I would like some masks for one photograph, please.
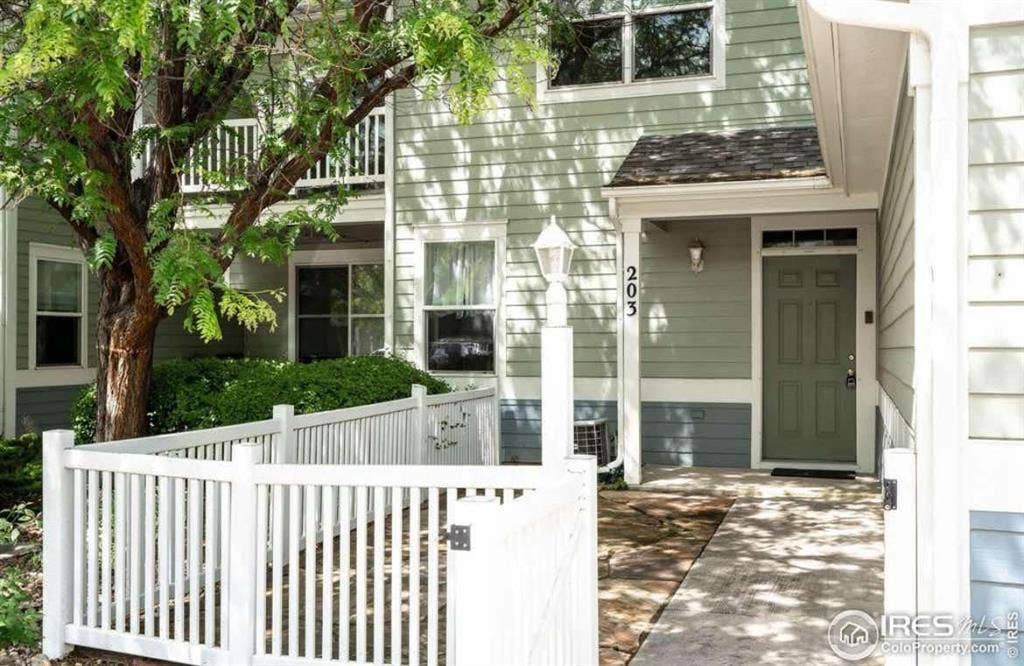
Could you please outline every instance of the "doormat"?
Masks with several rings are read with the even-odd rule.
[[[771,476],[777,476],[830,479],[851,480],[855,480],[855,473],[850,471],[815,469],[807,469],[785,468],[779,467],[772,470]]]

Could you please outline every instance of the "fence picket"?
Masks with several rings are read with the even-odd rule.
[[[74,491],[73,508],[73,577],[72,622],[77,625],[87,624],[83,621],[83,606],[85,597],[84,580],[86,538],[85,525],[85,499],[86,495],[85,474],[82,470],[74,470],[73,477]]]
[[[272,520],[273,530],[271,564],[272,568],[272,591],[271,654],[275,656],[281,656],[283,643],[282,624],[283,619],[282,604],[284,545],[284,487],[278,484],[273,486],[273,513]]]
[[[399,486],[393,486],[391,494],[391,533],[392,537],[390,582],[391,590],[391,625],[390,629],[391,649],[391,659],[393,666],[401,666],[402,658],[402,595],[403,591],[402,576],[403,512],[403,489]]]
[[[367,487],[360,486],[355,489],[356,500],[355,505],[356,531],[356,570],[355,583],[356,587],[355,604],[356,639],[355,654],[356,662],[365,662],[367,653],[367,615],[365,611],[367,604],[367,560],[366,556],[367,540]]]
[[[112,472],[102,472],[100,481],[102,492],[100,503],[101,518],[100,523],[101,534],[100,541],[101,554],[100,563],[100,627],[108,630],[111,626],[111,603],[112,591],[111,586],[112,522],[113,515],[112,504]]]
[[[185,532],[185,479],[175,478],[173,486],[173,530],[172,534],[174,563],[172,584],[173,596],[173,616],[174,638],[178,641],[185,641],[185,547],[186,543]]]
[[[333,636],[333,583],[334,567],[333,556],[334,544],[333,529],[335,522],[334,509],[336,505],[333,488],[327,487],[322,490],[321,503],[322,546],[321,593],[322,607],[320,615],[321,621],[321,658],[326,660],[331,659],[333,652],[332,644]]]
[[[385,653],[385,645],[384,641],[385,623],[384,601],[385,597],[385,522],[386,518],[385,509],[385,487],[376,485],[373,490],[373,640],[373,658],[375,663],[379,664],[383,662]]]
[[[289,530],[288,545],[289,578],[288,595],[288,655],[292,657],[299,657],[299,588],[298,573],[299,569],[300,513],[300,503],[299,486],[293,484],[289,489],[289,517],[288,526]]]

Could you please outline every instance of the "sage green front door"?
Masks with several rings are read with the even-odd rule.
[[[763,448],[762,457],[767,460],[842,463],[856,461],[856,403],[855,378],[848,379],[851,370],[855,370],[856,300],[856,257],[852,255],[814,255],[804,256],[766,257],[763,262]]]

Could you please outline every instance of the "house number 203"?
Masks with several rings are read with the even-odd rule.
[[[637,297],[638,295],[638,272],[636,266],[627,266],[625,273],[625,299],[626,315],[630,317],[637,315],[638,303]]]

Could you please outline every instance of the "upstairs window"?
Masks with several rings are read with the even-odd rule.
[[[63,367],[84,367],[85,363],[87,282],[86,265],[80,252],[70,248],[32,244],[30,248],[30,273],[29,278],[30,300],[30,368]]]
[[[557,26],[552,37],[552,49],[560,65],[549,83],[551,88],[621,83],[625,84],[712,76],[714,72],[713,48],[722,48],[715,41],[717,15],[714,2],[682,3],[677,0],[578,0],[565,9],[582,18],[566,26]]]

